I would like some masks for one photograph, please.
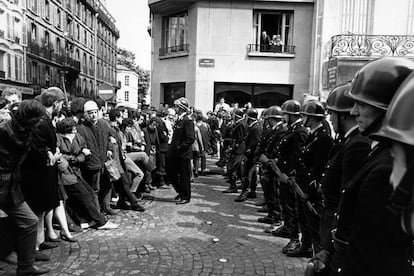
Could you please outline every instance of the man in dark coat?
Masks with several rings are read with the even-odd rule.
[[[327,276],[330,272],[330,265],[334,251],[332,240],[331,232],[334,227],[334,217],[338,209],[341,191],[347,187],[347,184],[354,174],[360,167],[363,160],[367,157],[370,150],[370,143],[368,138],[360,135],[354,117],[349,114],[354,103],[352,99],[346,96],[345,93],[350,87],[350,82],[336,88],[330,93],[327,102],[327,107],[334,130],[338,135],[331,150],[329,158],[321,183],[322,196],[324,200],[321,215],[320,232],[322,250],[316,254],[312,261],[317,272],[323,271]],[[326,268],[322,269],[323,265]]]
[[[88,148],[91,150],[91,154],[85,159],[85,163],[82,169],[82,174],[88,184],[91,186],[95,193],[95,199],[97,206],[103,212],[109,215],[113,215],[115,214],[114,210],[110,207],[111,185],[108,173],[104,167],[105,162],[112,156],[113,152],[112,152],[115,139],[111,134],[112,131],[109,125],[109,123],[102,119],[99,119],[98,112],[98,105],[93,101],[89,101],[84,104],[84,115],[85,119],[80,122],[77,127],[77,131],[85,140]]]
[[[333,235],[336,254],[343,254],[342,263],[338,269],[339,275],[350,276],[374,275],[378,276],[393,275],[412,275],[409,261],[412,241],[400,228],[401,219],[398,213],[393,212],[388,206],[393,189],[390,183],[390,177],[392,170],[392,160],[389,142],[374,138],[370,148],[372,148],[367,158],[342,192],[342,196],[339,208],[337,228]],[[374,134],[380,129],[389,104],[397,89],[401,84],[414,70],[414,62],[407,59],[395,58],[383,58],[371,62],[362,67],[354,78],[350,91],[347,93],[355,102],[350,114],[355,116],[360,132],[365,136]]]
[[[241,177],[241,173],[240,169],[241,165],[241,161],[244,155],[245,151],[245,145],[244,140],[246,135],[247,127],[246,123],[244,119],[244,113],[242,109],[233,110],[235,123],[232,131],[230,137],[231,141],[231,145],[229,147],[230,155],[227,166],[227,172],[229,179],[230,187],[222,192],[225,193],[237,193],[236,179]]]
[[[269,214],[265,217],[257,219],[260,223],[276,224],[280,222],[280,216],[281,210],[280,206],[278,188],[279,190],[279,181],[276,174],[272,170],[270,164],[262,164],[263,170],[261,178],[261,183],[264,191],[264,195],[266,204],[266,210]],[[275,152],[275,147],[281,140],[287,130],[286,126],[283,122],[283,114],[281,108],[278,106],[272,106],[267,110],[266,119],[270,125],[268,135],[262,135],[262,140],[260,144],[259,155],[263,154],[266,158],[271,159],[277,158],[277,152]]]
[[[242,181],[241,194],[233,201],[238,202],[242,202],[250,198],[256,198],[257,175],[256,170],[256,163],[255,157],[256,149],[258,145],[262,131],[258,121],[258,113],[255,109],[251,109],[246,111],[247,126],[248,125],[246,137],[244,141],[246,149],[243,159],[242,164]],[[250,191],[248,192],[249,187]]]
[[[309,101],[303,105],[303,109],[301,113],[303,115],[306,127],[310,128],[310,133],[307,140],[299,165],[296,175],[296,181],[305,194],[305,198],[297,196],[296,202],[299,222],[302,235],[301,246],[287,252],[286,255],[290,257],[312,257],[313,252],[318,253],[321,249],[319,229],[320,222],[319,215],[322,208],[322,198],[319,190],[319,185],[332,145],[333,140],[328,131],[321,123],[325,116],[325,109],[319,101]],[[317,213],[309,209],[307,204],[312,204]]]
[[[0,185],[0,207],[8,215],[17,236],[16,245],[16,249],[18,258],[17,275],[37,275],[47,273],[48,269],[41,269],[34,266],[36,248],[38,219],[26,202],[20,188],[21,180],[21,165],[25,158],[28,150],[30,146],[29,141],[31,134],[45,114],[45,109],[39,102],[32,100],[25,100],[20,104],[11,121],[3,122],[0,126],[0,174],[1,178]]]
[[[31,147],[25,160],[22,164],[22,190],[26,200],[30,207],[39,218],[38,235],[37,248],[43,247],[44,249],[56,247],[57,245],[45,243],[44,226],[44,217],[46,213],[56,208],[59,204],[60,197],[59,195],[58,178],[57,161],[61,158],[61,154],[57,149],[57,141],[56,132],[52,120],[52,118],[60,112],[65,98],[63,93],[58,87],[52,87],[41,94],[40,100],[46,109],[46,113],[43,119],[38,126],[33,132],[31,142]]]
[[[174,188],[178,194],[176,198],[178,204],[185,204],[190,202],[191,196],[191,181],[190,183],[191,167],[190,162],[192,155],[191,145],[194,143],[195,137],[194,123],[188,115],[189,104],[187,98],[179,98],[174,103],[178,118],[174,126],[174,130],[171,144],[167,154],[167,174]]]
[[[279,177],[280,187],[280,201],[282,213],[282,218],[284,222],[283,226],[270,233],[275,236],[287,238],[291,238],[289,242],[282,250],[282,253],[286,253],[291,250],[300,247],[299,236],[299,226],[296,205],[296,197],[289,184],[287,179],[294,176],[294,172],[298,170],[302,153],[308,136],[308,132],[304,125],[300,112],[301,108],[300,103],[295,100],[288,100],[282,104],[282,110],[284,119],[288,126],[286,133],[275,147],[275,151],[278,152],[277,165],[281,171],[283,178]]]

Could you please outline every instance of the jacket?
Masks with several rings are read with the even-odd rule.
[[[410,269],[409,258],[412,244],[412,240],[403,232],[400,226],[400,216],[389,209],[388,204],[393,189],[389,182],[389,178],[392,171],[392,158],[390,152],[390,144],[381,141],[371,151],[365,162],[355,174],[348,186],[342,193],[342,197],[339,209],[338,226],[336,237],[348,242],[345,253],[344,264],[340,275],[351,276],[374,275],[378,276],[395,275],[403,276],[410,275]]]
[[[85,168],[88,170],[98,170],[103,168],[104,164],[107,160],[107,151],[113,149],[113,146],[109,139],[111,130],[108,122],[101,119],[99,119],[97,123],[94,125],[85,120],[80,123],[77,127],[77,132],[82,136],[91,152],[91,155],[87,156],[85,160]]]
[[[11,120],[2,122],[0,125],[0,200],[0,206],[18,206],[25,201],[20,186],[21,174],[21,164],[23,161],[29,148],[29,135],[21,132],[13,119]]]
[[[170,158],[191,159],[192,155],[191,145],[194,143],[195,136],[194,127],[194,122],[190,119],[188,115],[184,115],[180,118],[179,118],[174,126],[174,130],[172,139],[170,147],[167,153],[167,157]]]

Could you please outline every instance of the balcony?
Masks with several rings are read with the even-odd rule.
[[[0,79],[5,79],[6,77],[6,72],[4,71],[0,71]]]
[[[159,54],[160,58],[167,58],[172,57],[187,56],[189,53],[189,44],[181,44],[183,45],[178,45],[170,47],[162,48],[159,49]]]
[[[69,57],[66,57],[64,64],[65,67],[70,70],[75,71],[78,73],[80,72],[81,66],[80,62]]]
[[[387,56],[397,56],[414,57],[414,35],[365,35],[343,34],[331,37],[329,57],[349,57],[372,58],[377,58]]]
[[[270,45],[252,44],[248,44],[247,46],[247,50],[248,56],[257,57],[294,57],[295,55],[295,50],[296,46],[290,45],[276,46],[278,45]]]

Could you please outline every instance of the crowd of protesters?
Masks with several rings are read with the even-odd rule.
[[[41,250],[57,247],[59,242],[79,242],[72,234],[90,227],[100,231],[119,227],[109,219],[117,214],[116,209],[144,212],[145,208],[140,203],[155,189],[174,189],[177,193],[175,204],[188,204],[191,200],[191,181],[207,172],[206,163],[208,155],[221,157],[215,164],[224,169],[229,187],[224,193],[240,193],[233,201],[242,202],[257,197],[256,190],[258,183],[262,186],[264,199],[258,211],[268,214],[257,221],[270,225],[264,232],[289,240],[282,250],[286,256],[310,258],[306,271],[307,275],[413,275],[411,266],[414,230],[412,159],[414,140],[414,119],[410,112],[414,102],[414,62],[397,58],[383,58],[367,64],[357,73],[352,83],[343,84],[332,90],[325,104],[313,99],[301,104],[295,100],[288,100],[280,106],[271,106],[259,115],[249,102],[241,109],[236,103],[231,107],[221,98],[214,110],[205,114],[191,107],[185,97],[175,100],[173,108],[164,105],[159,109],[151,108],[140,112],[121,107],[106,109],[103,102],[77,98],[68,101],[65,94],[58,87],[51,87],[32,100],[21,100],[21,94],[15,89],[5,89],[0,98],[0,227],[1,257],[17,265],[17,275],[35,275],[47,273],[48,269],[36,267],[33,262],[50,260]]]

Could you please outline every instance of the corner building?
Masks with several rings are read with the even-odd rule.
[[[190,104],[203,111],[212,110],[216,101],[223,96],[228,104],[237,102],[241,105],[251,101],[256,108],[262,108],[281,103],[290,98],[301,100],[304,93],[309,91],[313,47],[314,23],[314,1],[299,0],[295,1],[232,1],[228,0],[212,1],[204,1],[149,0],[151,15],[152,57],[151,94],[153,107],[162,103],[171,105],[175,99],[184,96],[189,99]],[[264,30],[269,36],[280,35],[284,46],[262,46],[260,37]]]
[[[117,41],[120,32],[116,29],[115,21],[99,0],[27,0],[26,19],[26,28],[28,40],[27,51],[27,80],[29,85],[34,88],[36,94],[40,93],[42,89],[52,86],[57,86],[63,88],[63,82],[69,95],[93,98],[98,95],[99,86],[105,84],[116,87],[116,63]]]

